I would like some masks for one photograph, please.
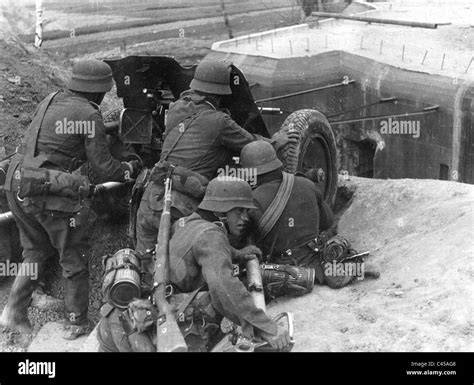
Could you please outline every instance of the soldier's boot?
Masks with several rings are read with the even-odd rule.
[[[66,321],[63,336],[64,339],[73,340],[83,335],[90,333],[93,327],[92,323],[88,318],[89,285],[89,275],[87,270],[84,270],[68,278],[65,278],[65,299]]]
[[[0,320],[0,325],[18,331],[23,334],[30,334],[32,331],[32,327],[27,314],[28,306],[31,300],[32,293],[37,285],[37,282],[28,276],[20,276],[20,275],[15,278],[8,300],[7,304],[3,310]]]

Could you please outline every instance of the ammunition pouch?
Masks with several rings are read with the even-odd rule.
[[[158,317],[157,311],[153,305],[149,300],[138,299],[131,302],[126,310],[120,312],[118,318],[122,326],[123,331],[128,338],[129,346],[133,352],[156,352],[156,347],[153,342],[156,338],[154,334],[156,326],[156,321]]]
[[[172,175],[172,183],[173,189],[193,198],[201,200],[203,197],[207,186],[209,182],[207,178],[196,172],[190,170],[181,166],[175,166]],[[164,181],[166,178],[167,171],[172,164],[167,161],[158,161],[153,168],[151,172],[150,179],[153,182],[159,185],[164,185]]]
[[[91,186],[87,177],[76,173],[70,173],[57,170],[24,166],[20,170],[20,177],[18,195],[20,199],[27,197],[31,197],[45,195],[52,195],[66,197],[80,201],[89,196]]]
[[[127,329],[125,330],[127,335],[137,332],[141,333],[152,329],[158,318],[158,313],[155,307],[150,300],[146,299],[136,299],[129,303],[127,310],[122,313],[123,317],[127,322]]]
[[[275,264],[262,264],[261,266],[262,281],[266,297],[274,298],[287,295],[290,296],[298,296],[303,295],[312,291],[314,284],[315,270],[312,268]]]
[[[104,256],[102,261],[104,269],[104,275],[102,285],[102,293],[105,300],[111,305],[120,309],[126,309],[133,300],[140,297],[141,291],[141,265],[138,253],[131,249],[126,248],[118,251],[112,256],[108,255]]]
[[[219,331],[220,318],[215,311],[212,305],[210,294],[207,291],[198,293],[189,305],[183,310],[181,314],[177,314],[177,322],[188,346],[188,351],[195,352],[203,352],[208,351],[208,347],[213,338]],[[193,293],[182,293],[171,296],[170,304],[179,310],[181,304],[188,300],[188,297],[193,295]]]

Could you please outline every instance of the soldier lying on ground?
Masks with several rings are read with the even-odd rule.
[[[255,208],[250,187],[244,180],[221,177],[217,177],[209,183],[203,200],[196,213],[175,222],[170,247],[170,279],[177,294],[171,303],[183,302],[177,299],[202,288],[207,290],[200,293],[185,312],[180,325],[190,350],[204,351],[211,345],[218,330],[218,326],[223,316],[241,326],[243,335],[249,338],[256,336],[268,342],[275,349],[284,350],[290,344],[288,332],[283,330],[260,309],[256,307],[244,284],[233,273],[232,262],[243,262],[251,253],[261,253],[254,245],[238,251],[232,248],[228,239],[229,235],[240,236],[245,229],[249,219],[247,210]],[[103,316],[98,329],[98,337],[101,351],[152,351],[154,346],[150,343],[155,337],[152,332],[157,328],[152,326],[146,333],[149,338],[143,339],[143,333],[126,333],[121,318],[122,312],[107,305],[103,310]],[[135,305],[145,308],[149,306],[139,302]]]
[[[163,146],[160,160],[153,170],[148,184],[143,195],[137,215],[137,250],[141,253],[154,247],[163,205],[162,168],[167,168],[166,161],[189,171],[181,179],[185,180],[194,173],[194,178],[187,185],[193,187],[180,189],[178,185],[186,184],[174,182],[172,216],[172,220],[192,214],[197,208],[204,194],[205,188],[209,180],[215,177],[218,169],[231,162],[233,156],[237,156],[245,145],[256,140],[265,140],[272,144],[277,150],[288,142],[297,140],[298,134],[278,132],[271,140],[250,133],[238,125],[226,112],[219,110],[223,97],[231,94],[230,81],[230,67],[223,62],[203,61],[197,67],[189,90],[182,93],[180,99],[171,106],[168,113]]]
[[[253,196],[257,209],[249,211],[253,223],[252,227],[257,239],[257,244],[268,258],[267,262],[283,265],[310,267],[315,269],[315,283],[326,284],[334,288],[339,288],[345,286],[353,280],[354,276],[338,276],[328,272],[321,257],[321,253],[315,250],[318,246],[320,233],[329,230],[334,224],[334,215],[314,182],[304,177],[291,175],[282,171],[282,164],[272,146],[262,141],[256,141],[245,146],[242,150],[240,158],[240,167],[257,170],[257,182],[253,192]],[[332,242],[339,242],[337,237]]]
[[[103,179],[120,182],[132,177],[140,171],[138,161],[120,162],[112,157],[107,146],[105,130],[99,107],[105,95],[113,86],[112,71],[107,64],[94,60],[78,61],[73,67],[71,78],[65,91],[50,95],[40,103],[26,136],[28,142],[21,147],[10,163],[5,186],[8,202],[20,232],[24,264],[34,263],[38,265],[38,272],[41,280],[47,261],[58,254],[64,278],[66,321],[64,338],[73,339],[87,332],[90,328],[88,317],[89,285],[88,261],[90,253],[88,232],[89,202],[82,193],[89,184],[86,177],[74,172],[85,162],[89,162],[94,172]],[[27,315],[27,308],[38,281],[28,276],[16,276],[7,304],[2,313],[0,324],[27,334],[31,332],[32,328]],[[51,184],[55,186],[54,181],[59,184],[53,194]]]

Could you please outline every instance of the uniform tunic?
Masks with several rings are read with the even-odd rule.
[[[224,227],[204,219],[197,212],[188,217],[176,222],[173,226],[174,232],[170,244],[170,280],[181,292],[191,292],[204,283],[207,284],[214,309],[223,316],[246,329],[251,326],[271,334],[277,335],[277,325],[260,309],[255,306],[249,292],[238,278],[233,276],[232,256],[230,244]]]
[[[273,228],[261,243],[264,254],[271,253],[273,261],[279,263],[288,263],[288,261],[283,262],[280,258],[280,254],[285,253],[286,250],[302,245],[318,236],[320,232],[329,229],[333,224],[334,218],[331,210],[323,198],[321,193],[313,182],[303,177],[296,176],[291,194],[283,212]],[[258,186],[253,190],[253,194],[257,210],[251,210],[250,215],[254,222],[257,223],[276,195],[282,180],[282,175],[279,171],[258,177]],[[302,247],[290,256],[294,260],[293,264],[301,264],[297,262],[311,254],[310,249]]]
[[[18,200],[17,195],[19,181],[14,178],[14,170],[19,168],[23,159],[23,154],[16,154],[10,166],[8,186],[6,194],[9,205],[19,229],[24,262],[37,263],[39,272],[43,272],[47,260],[59,254],[59,260],[65,280],[65,302],[68,318],[74,323],[85,322],[87,315],[88,293],[88,265],[89,253],[88,220],[90,211],[88,200],[81,202],[66,197],[52,196],[40,196],[29,199],[30,205],[26,210],[25,203]],[[65,91],[56,95],[47,110],[37,138],[35,155],[45,155],[51,157],[40,167],[71,172],[80,167],[84,162],[89,161],[93,170],[102,178],[113,181],[123,181],[128,167],[112,157],[107,145],[103,121],[97,105],[90,103],[85,97],[70,91]]]
[[[240,126],[226,113],[218,110],[202,96],[190,90],[181,93],[181,98],[170,107],[167,119],[161,160],[169,153],[167,160],[175,165],[179,165],[201,174],[210,180],[216,176],[219,168],[223,167],[231,162],[233,156],[238,156],[242,148],[247,144],[256,140],[265,140],[273,143],[274,141],[260,136],[251,134]],[[150,182],[145,191],[137,215],[137,251],[142,252],[153,247],[156,242],[159,221],[163,207],[163,187]],[[172,211],[173,219],[189,215],[197,209],[199,201],[180,192],[172,191],[173,207]],[[173,148],[174,143],[185,128],[185,132]]]

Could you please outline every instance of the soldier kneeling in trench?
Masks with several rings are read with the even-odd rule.
[[[262,265],[264,286],[268,296],[273,297],[284,295],[300,295],[312,291],[313,283],[325,284],[333,288],[340,288],[349,284],[356,278],[356,270],[351,274],[346,274],[345,264],[357,262],[352,257],[357,254],[350,246],[349,242],[340,236],[331,237],[325,234],[333,234],[334,215],[315,183],[305,177],[293,175],[282,171],[282,164],[272,146],[262,141],[256,141],[246,145],[242,150],[240,157],[240,166],[257,174],[256,183],[253,193],[254,201],[257,209],[249,211],[252,222],[251,231],[256,238],[256,243],[268,257],[267,264]],[[339,269],[333,269],[336,265]]]
[[[183,317],[178,317],[179,325],[190,351],[208,351],[216,341],[219,330],[218,325],[224,317],[242,327],[242,334],[247,338],[259,337],[276,350],[286,350],[290,345],[290,338],[288,333],[271,320],[261,308],[257,307],[245,286],[233,273],[233,263],[242,263],[254,254],[262,254],[254,245],[237,250],[231,247],[229,237],[242,235],[249,221],[248,210],[255,209],[251,189],[247,182],[240,179],[227,177],[217,177],[210,182],[206,190],[203,200],[194,214],[176,221],[173,225],[170,247],[170,281],[176,294],[171,297],[170,303],[176,305]],[[125,311],[115,308],[110,304],[105,304],[101,311],[102,318],[98,327],[98,339],[100,343],[100,351],[114,352],[147,351],[155,351],[156,335],[156,309],[149,300],[140,299],[132,302]],[[182,303],[188,303],[183,310]]]

